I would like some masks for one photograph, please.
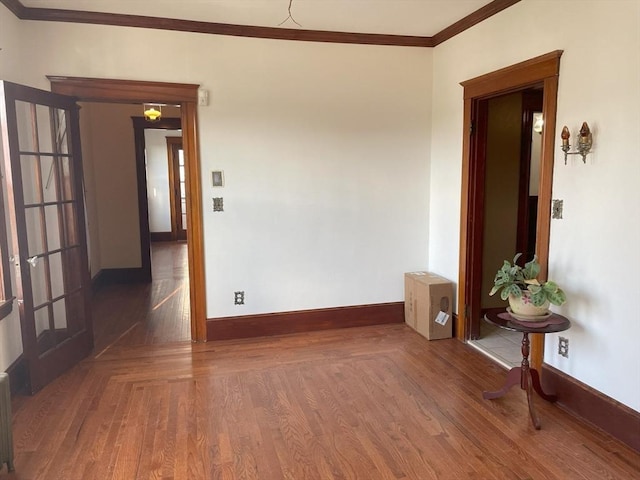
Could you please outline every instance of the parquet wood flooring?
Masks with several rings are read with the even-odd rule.
[[[640,479],[640,454],[548,403],[537,401],[543,429],[537,432],[530,423],[524,392],[516,388],[497,401],[482,400],[481,391],[501,386],[506,372],[471,348],[455,340],[428,341],[404,325],[398,324],[199,344],[186,341],[161,343],[156,324],[137,318],[138,325],[98,354],[88,359],[32,397],[14,399],[15,474],[0,473],[0,478],[27,480],[241,479],[278,480],[383,479],[387,480],[470,479]],[[144,332],[147,325],[157,329],[154,334]],[[134,315],[144,315],[141,305]]]
[[[531,427],[522,390],[514,390],[500,400],[484,401],[480,391],[501,384],[505,371],[456,340],[427,341],[403,325],[356,328],[250,340],[191,344],[186,342],[161,345],[115,345],[98,358],[90,358],[34,396],[16,402],[14,429],[17,473],[7,476],[13,479],[290,479],[620,479],[640,478],[640,454],[547,403],[537,402],[543,425],[539,432]]]

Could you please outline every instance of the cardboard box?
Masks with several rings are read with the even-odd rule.
[[[405,323],[415,330],[417,329],[416,314],[417,303],[416,292],[416,283],[417,279],[428,274],[428,272],[420,271],[422,272],[413,272],[405,273],[405,284],[404,282],[405,290]]]
[[[428,272],[410,272],[405,275],[405,322],[429,340],[452,338],[452,311],[453,283],[446,279]]]

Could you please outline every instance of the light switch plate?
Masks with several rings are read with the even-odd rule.
[[[215,187],[223,187],[224,185],[224,175],[223,171],[212,171],[212,186]]]
[[[211,200],[213,200],[213,211],[216,212],[223,212],[224,210],[223,198],[221,197],[215,197]]]

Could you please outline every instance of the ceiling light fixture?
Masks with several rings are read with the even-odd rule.
[[[144,104],[143,107],[144,118],[150,122],[154,122],[159,121],[162,115],[161,105],[151,104]]]

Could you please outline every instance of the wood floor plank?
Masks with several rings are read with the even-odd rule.
[[[372,480],[547,479],[551,480],[640,479],[640,454],[554,405],[536,398],[543,429],[536,431],[530,423],[524,392],[516,388],[498,400],[482,400],[481,391],[501,386],[506,372],[480,354],[455,340],[428,341],[403,325],[386,325],[192,345],[188,337],[188,298],[178,254],[165,251],[153,257],[166,259],[172,266],[160,266],[159,283],[141,288],[111,289],[96,296],[97,327],[96,353],[33,397],[18,397],[13,400],[16,472],[0,478],[27,480],[198,480],[202,479],[309,480],[353,479]]]

